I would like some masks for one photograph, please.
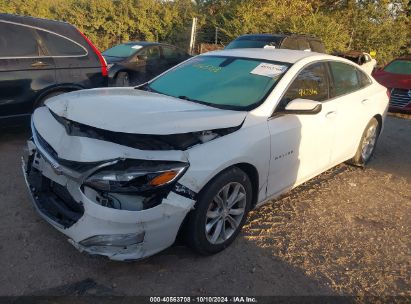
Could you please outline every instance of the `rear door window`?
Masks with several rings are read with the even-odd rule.
[[[42,45],[46,48],[50,56],[83,56],[87,55],[86,49],[81,46],[73,41],[66,38],[62,36],[52,33],[40,30],[37,31],[37,32],[41,40]]]
[[[331,74],[333,78],[334,82],[335,93],[335,97],[350,93],[361,88],[361,86],[358,71],[354,66],[341,62],[329,62],[330,66]]]
[[[363,72],[357,69],[358,76],[360,84],[360,88],[365,87],[371,84],[372,82],[368,76]]]
[[[3,57],[21,58],[22,57],[36,57],[42,55],[42,52],[37,40],[35,30],[29,27],[20,25],[12,24],[0,21],[0,58]]]
[[[293,100],[299,98],[312,100],[319,101],[324,101],[329,98],[328,77],[325,67],[324,63],[314,63],[303,69],[294,80],[289,87],[283,97],[280,103],[280,110],[283,110],[288,103]]]

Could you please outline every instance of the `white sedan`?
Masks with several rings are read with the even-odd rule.
[[[347,161],[362,166],[370,160],[383,126],[388,104],[387,91],[353,62],[329,55],[294,50],[236,49],[213,52],[192,58],[138,88],[109,88],[78,91],[54,97],[43,107],[37,109],[32,116],[32,139],[28,141],[29,155],[23,166],[29,191],[36,209],[43,218],[68,237],[70,242],[81,251],[106,256],[114,260],[133,260],[152,255],[172,245],[180,232],[189,245],[201,254],[217,253],[228,246],[238,235],[249,211],[340,163]]]

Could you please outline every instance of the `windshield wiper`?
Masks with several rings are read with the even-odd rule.
[[[190,98],[186,96],[182,95],[183,96],[178,96],[179,99],[185,100],[201,104],[208,106],[215,107],[217,106],[215,104],[203,101]]]
[[[157,93],[165,95],[165,94],[159,92],[155,90],[149,86],[148,82],[146,83],[145,83],[141,85],[136,86],[135,89],[151,92]]]
[[[197,102],[201,102],[202,101],[195,100],[183,95],[182,96],[178,96],[179,99],[181,99],[189,101]]]

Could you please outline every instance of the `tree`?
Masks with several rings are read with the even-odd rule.
[[[66,21],[72,23],[82,31],[102,50],[119,43],[132,40],[162,41],[186,47],[188,42],[189,27],[194,16],[198,16],[200,28],[199,40],[211,42],[215,40],[215,29],[218,28],[219,42],[226,43],[245,33],[269,33],[292,32],[316,35],[323,40],[328,51],[354,49],[365,51],[377,50],[377,59],[381,62],[385,62],[397,56],[411,52],[411,27],[410,20],[411,2],[407,0],[202,0],[55,0],[43,1],[39,0],[0,0],[0,11],[5,12]]]

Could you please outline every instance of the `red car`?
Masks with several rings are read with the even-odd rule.
[[[376,70],[372,73],[373,77],[381,84],[389,89],[391,93],[390,100],[390,110],[411,113],[411,55],[395,59],[388,64],[382,69]]]

